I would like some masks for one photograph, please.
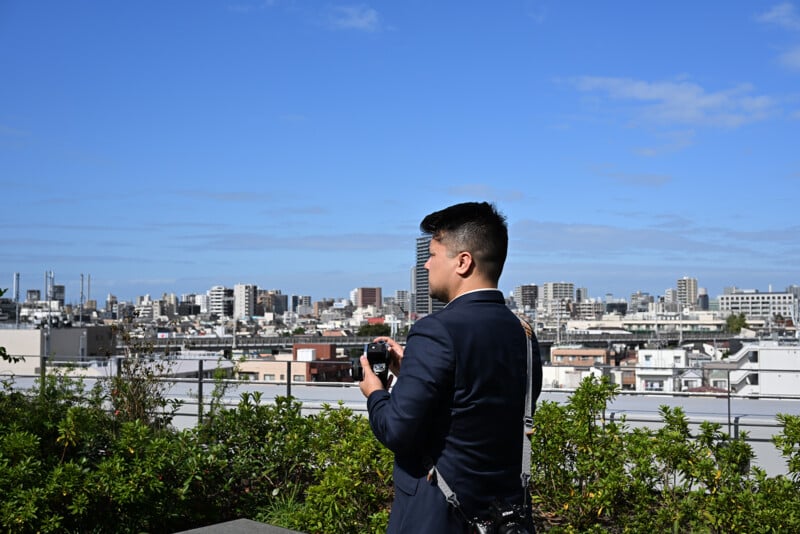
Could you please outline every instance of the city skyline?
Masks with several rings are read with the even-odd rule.
[[[0,11],[0,190],[2,194],[0,288],[12,288],[14,272],[21,273],[21,290],[42,288],[46,270],[74,296],[80,292],[80,274],[92,277],[91,297],[101,303],[109,293],[128,301],[141,294],[196,293],[217,285],[246,283],[319,298],[345,298],[354,287],[383,287],[386,294],[409,289],[419,222],[427,213],[461,201],[490,200],[509,218],[510,250],[500,287],[506,295],[519,285],[566,281],[589,289],[589,296],[625,298],[640,290],[658,296],[684,276],[696,278],[712,300],[728,286],[777,292],[800,281],[800,225],[793,221],[800,178],[796,141],[800,134],[800,2],[674,2],[658,6],[628,1],[608,5],[530,0],[500,5],[449,3],[297,3],[285,1],[74,3],[46,1],[4,3]]]
[[[204,296],[213,300],[215,291],[226,289],[235,297],[235,291],[251,291],[251,299],[255,299],[257,292],[274,293],[290,298],[306,298],[309,303],[326,300],[337,302],[348,301],[357,306],[358,296],[354,302],[353,296],[368,290],[371,296],[383,294],[382,300],[393,299],[399,294],[407,298],[416,300],[416,307],[420,307],[419,298],[408,288],[396,288],[386,292],[382,286],[367,287],[363,286],[351,288],[345,295],[312,295],[308,293],[287,293],[282,288],[264,287],[248,282],[228,286],[217,284],[209,288],[193,290],[180,293],[166,289],[157,294],[145,292],[129,297],[121,297],[115,294],[100,296],[91,293],[91,276],[85,276],[71,294],[69,286],[60,282],[52,272],[47,272],[40,287],[26,287],[21,282],[19,288],[19,302],[26,302],[30,293],[36,295],[33,300],[45,300],[46,291],[54,292],[53,300],[59,300],[67,305],[78,306],[92,300],[96,302],[98,309],[104,309],[107,298],[112,297],[114,302],[126,302],[135,305],[141,298],[150,301],[158,301],[170,296],[182,302],[184,296]],[[588,301],[609,303],[623,301],[633,305],[646,295],[657,301],[661,299],[691,307],[698,305],[697,297],[702,296],[713,301],[733,294],[744,296],[755,292],[763,295],[770,294],[797,293],[799,285],[794,283],[784,287],[752,288],[733,285],[727,287],[717,295],[709,295],[705,287],[697,285],[698,280],[684,275],[671,287],[667,287],[664,291],[655,293],[639,290],[619,295],[610,293],[592,294],[590,289],[565,280],[521,284],[507,290],[500,287],[506,297],[516,299],[518,292],[533,287],[537,288],[539,296],[535,299],[541,302],[570,299],[575,302]],[[561,293],[549,296],[550,287],[562,287],[571,287],[572,298],[560,288]],[[689,283],[701,290],[696,296],[692,290],[688,296],[680,286]],[[2,297],[14,300],[13,286],[7,288],[7,293]],[[426,297],[422,301],[431,301]],[[444,305],[440,304],[433,311]]]

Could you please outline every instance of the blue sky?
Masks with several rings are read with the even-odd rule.
[[[354,286],[381,286],[386,294],[409,287],[419,220],[429,212],[465,200],[490,200],[507,215],[512,243],[500,288],[508,293],[519,284],[570,280],[594,297],[625,297],[638,289],[658,296],[684,276],[694,276],[713,298],[729,285],[766,291],[800,283],[800,245],[800,2],[747,1],[599,2],[562,1],[442,2],[160,1],[0,1],[0,287],[12,287],[14,272],[20,272],[22,291],[42,287],[45,270],[67,288],[67,301],[79,301],[80,275],[91,276],[91,297],[103,301],[109,292],[127,300],[141,294],[204,292],[213,285],[245,283],[314,297],[346,297]]]

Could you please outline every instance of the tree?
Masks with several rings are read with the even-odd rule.
[[[9,362],[14,363],[24,360],[24,358],[12,356],[7,354],[5,347],[0,346],[0,358],[5,361]],[[0,288],[0,298],[4,295],[7,289]]]
[[[383,324],[367,324],[360,327],[357,332],[357,336],[368,337],[389,336],[391,332],[389,325]]]
[[[731,333],[737,334],[741,332],[742,328],[748,328],[746,317],[744,313],[737,314],[739,315],[733,314],[729,315],[726,319],[726,324],[725,328],[726,332]]]

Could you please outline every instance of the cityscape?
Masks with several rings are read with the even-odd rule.
[[[114,336],[113,325],[123,325],[133,339],[150,340],[155,348],[180,359],[219,358],[242,361],[238,369],[230,371],[254,380],[287,380],[283,362],[292,362],[292,379],[300,382],[352,380],[349,363],[367,337],[378,333],[403,339],[413,322],[445,306],[428,295],[427,262],[429,237],[418,237],[415,250],[416,262],[410,270],[410,287],[385,296],[381,287],[356,287],[345,297],[314,300],[310,295],[286,295],[279,289],[263,289],[254,284],[217,285],[195,294],[142,295],[133,302],[122,301],[110,294],[102,303],[91,297],[89,276],[79,302],[70,301],[52,271],[46,274],[44,289],[26,289],[23,298],[17,276],[11,293],[0,301],[0,342],[13,357],[51,356],[53,361],[80,362],[89,367],[128,350]],[[627,298],[593,297],[588,288],[566,281],[520,285],[505,297],[508,307],[533,325],[539,337],[545,366],[545,386],[574,389],[586,375],[597,373],[609,375],[623,389],[666,392],[711,389],[741,393],[795,394],[800,378],[800,356],[796,325],[800,303],[800,285],[765,290],[730,287],[712,299],[696,278],[682,275],[663,295],[652,295],[638,290]],[[747,355],[760,352],[760,360]],[[71,336],[55,332],[79,332]],[[783,374],[766,375],[781,369]],[[10,336],[27,336],[25,341]]]
[[[426,268],[430,238],[418,235],[425,215],[462,202],[490,201],[505,218],[510,244],[499,287],[510,310],[533,327],[540,351],[543,378],[533,442],[535,513],[556,530],[710,530],[730,532],[796,528],[800,386],[800,225],[795,221],[800,183],[800,0],[752,2],[371,2],[256,0],[141,2],[39,2],[0,2],[0,226],[0,377],[8,417],[3,460],[10,465],[2,523],[26,531],[166,530],[186,518],[208,525],[231,515],[261,521],[307,519],[310,532],[358,515],[349,531],[380,530],[395,483],[389,451],[369,432],[359,357],[378,335],[407,343],[415,325],[447,305],[430,297]]]

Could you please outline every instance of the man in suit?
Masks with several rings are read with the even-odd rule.
[[[410,329],[405,347],[388,338],[376,339],[388,343],[391,370],[398,378],[389,393],[362,356],[364,379],[359,386],[366,397],[371,428],[378,440],[395,453],[394,479],[395,495],[387,532],[430,533],[464,532],[467,527],[465,519],[487,514],[492,501],[527,507],[528,492],[521,487],[522,432],[527,370],[527,338],[519,319],[508,309],[498,283],[507,254],[508,236],[505,219],[491,204],[474,202],[455,205],[426,216],[420,224],[422,232],[431,236],[428,262],[430,296],[447,303],[444,309],[419,319]],[[433,465],[461,502],[458,511],[449,505],[429,470]],[[541,367],[538,345],[534,340],[533,405],[541,389]]]

